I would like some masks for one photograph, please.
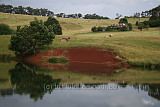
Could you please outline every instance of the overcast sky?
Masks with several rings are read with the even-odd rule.
[[[21,6],[19,5],[25,6],[23,7],[29,6],[33,8],[46,8],[54,12],[55,13],[64,13],[68,14],[73,13],[80,13],[85,14],[90,13],[90,14],[94,13],[112,18],[114,18],[116,17],[116,13],[122,14],[123,16],[127,15],[128,16],[133,15],[133,13],[137,12],[141,12],[147,10],[149,10],[159,5],[160,5],[160,0],[0,0],[0,4],[9,4],[15,6]]]

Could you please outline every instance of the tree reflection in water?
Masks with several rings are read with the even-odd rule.
[[[18,63],[15,67],[14,69],[9,70],[9,71],[11,78],[11,84],[16,86],[16,90],[15,93],[18,94],[28,94],[31,96],[29,97],[35,100],[35,101],[39,99],[42,99],[45,93],[49,92],[50,93],[52,92],[55,87],[52,87],[52,88],[48,90],[44,89],[44,85],[46,84],[48,85],[53,84],[51,85],[55,86],[55,84],[59,84],[60,80],[58,79],[53,79],[51,76],[42,74],[37,74],[35,71],[20,63]]]
[[[139,90],[143,90],[149,93],[148,94],[148,95],[158,100],[159,102],[160,100],[160,84],[144,84],[140,85],[133,85],[134,88]]]

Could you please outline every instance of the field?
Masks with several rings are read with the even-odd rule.
[[[104,50],[110,49],[117,53],[120,57],[121,56],[125,57],[128,61],[129,62],[135,65],[145,66],[152,65],[160,65],[160,28],[152,28],[146,29],[142,31],[139,31],[134,24],[135,24],[135,22],[140,20],[141,21],[148,20],[147,18],[135,19],[137,18],[132,19],[128,19],[129,23],[133,23],[133,31],[125,32],[112,32],[94,33],[90,31],[92,26],[106,26],[110,25],[114,23],[118,23],[119,20],[117,19],[102,20],[76,19],[61,18],[57,18],[62,26],[63,30],[63,35],[59,36],[56,36],[56,39],[54,40],[52,45],[48,47],[46,47],[46,49],[50,49],[64,47],[62,48],[79,47],[96,47],[100,48]],[[11,28],[16,29],[16,26],[20,26],[29,25],[30,21],[34,20],[34,16],[35,17],[44,21],[47,20],[47,17],[35,16],[21,15],[0,13],[0,17],[1,23],[3,23],[8,24]],[[9,41],[11,36],[9,35],[1,35],[0,38],[0,55],[3,54],[10,54],[14,57],[14,53],[8,50]],[[60,37],[71,37],[71,40],[68,42],[60,42]],[[110,34],[113,34],[113,37],[109,38],[105,38]]]

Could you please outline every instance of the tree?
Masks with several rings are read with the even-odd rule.
[[[62,35],[62,29],[60,25],[58,20],[53,17],[49,17],[46,22],[43,23],[48,27],[52,26],[50,27],[54,28],[52,29],[56,36],[57,35]]]
[[[138,24],[138,28],[141,32],[142,30],[142,29],[146,28],[145,27],[144,23],[140,23]]]
[[[47,21],[44,22],[45,25],[48,26],[55,24],[59,24],[59,21],[53,17],[48,17]]]
[[[0,35],[7,35],[12,34],[13,30],[11,29],[10,28],[8,25],[4,24],[0,24]]]
[[[17,28],[16,34],[14,35],[12,35],[10,42],[9,49],[13,51],[15,51],[15,53],[17,56],[24,55],[29,53],[30,54],[35,54],[38,49],[45,46],[46,45],[52,44],[52,42],[54,38],[54,34],[52,30],[53,29],[52,27],[48,27],[48,28],[45,26],[43,22],[35,18],[35,20],[30,22],[30,24],[31,25],[27,26],[21,28],[20,26],[18,27]]]
[[[82,16],[82,14],[80,13],[78,13],[78,17],[81,18]]]
[[[119,22],[119,23],[123,23],[128,24],[128,20],[125,18],[121,18]]]
[[[95,27],[92,27],[91,31],[93,32],[97,32],[97,27],[93,26]]]
[[[118,13],[115,15],[118,16],[114,19],[119,19],[120,17],[124,17],[120,14]]]

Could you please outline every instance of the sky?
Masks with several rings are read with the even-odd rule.
[[[33,8],[45,8],[50,10],[54,12],[55,14],[60,13],[72,14],[73,13],[91,14],[95,13],[99,15],[106,16],[110,18],[114,18],[116,17],[116,13],[118,13],[124,16],[130,16],[134,14],[132,13],[139,12],[149,10],[159,5],[160,5],[160,0],[0,0],[0,4],[9,4],[15,6],[19,6],[21,5],[25,7],[29,6]]]

